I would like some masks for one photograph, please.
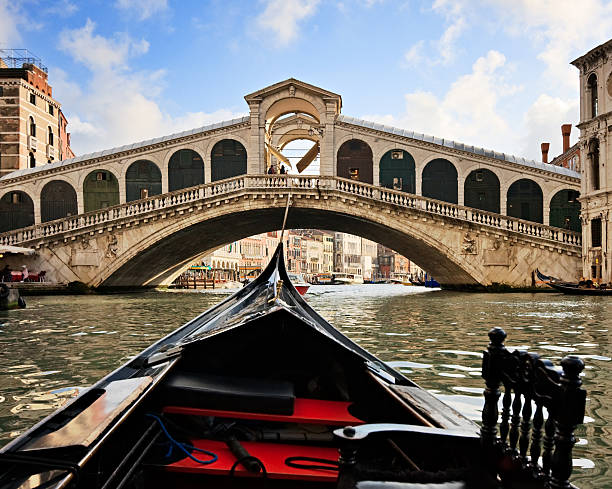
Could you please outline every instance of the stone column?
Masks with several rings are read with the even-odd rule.
[[[507,215],[507,196],[508,188],[510,187],[500,185],[500,214],[503,215]]]
[[[332,101],[326,101],[326,109],[325,114],[322,114],[321,124],[323,131],[323,136],[320,141],[320,176],[336,176],[336,169],[334,148],[335,140],[334,128],[335,116],[335,103]]]
[[[251,126],[248,140],[247,155],[247,174],[259,174],[264,173],[264,142],[263,140],[265,128],[265,121],[260,121],[260,114],[259,110],[261,101],[257,100],[250,103],[250,122]]]
[[[465,181],[465,177],[463,176],[458,176],[457,180],[458,190],[458,205],[464,206],[464,195]]]
[[[34,224],[40,224],[41,222],[41,215],[40,196],[40,192],[36,192],[31,194],[27,192],[30,197],[31,197],[33,202],[34,216]]]

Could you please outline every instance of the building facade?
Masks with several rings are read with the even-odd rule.
[[[26,50],[7,50],[0,50],[0,177],[16,170],[38,167],[55,161],[75,156],[69,146],[69,135],[66,131],[67,121],[60,110],[61,104],[52,97],[52,88],[48,82],[47,70],[40,60]]]
[[[612,206],[612,147],[612,129],[612,39],[570,63],[579,69],[580,93],[580,122],[577,127],[581,130],[579,143],[581,159],[581,213],[583,253],[583,276],[594,280],[608,283],[612,281],[612,236],[609,235]]]

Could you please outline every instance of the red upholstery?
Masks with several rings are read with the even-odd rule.
[[[240,419],[246,419],[266,421],[295,423],[318,424],[338,426],[363,424],[363,421],[353,416],[348,412],[349,402],[296,398],[293,415],[286,415],[231,411],[209,409],[174,406],[167,406],[163,408],[163,413],[203,416],[211,416]]]
[[[286,457],[313,457],[337,461],[339,456],[337,448],[331,447],[319,447],[273,443],[252,442],[245,441],[240,442],[250,455],[257,457],[264,464],[269,478],[274,479],[306,480],[315,481],[334,481],[337,477],[337,471],[320,469],[311,470],[291,467],[285,464]],[[187,457],[181,460],[165,466],[165,470],[177,472],[217,475],[228,475],[236,459],[224,442],[209,440],[191,440],[194,447],[210,451],[218,455],[218,460],[209,465],[203,465],[196,462]],[[235,470],[235,476],[246,477],[262,477],[262,474],[249,473],[242,465],[238,465]],[[196,451],[194,455],[199,458],[203,455]]]

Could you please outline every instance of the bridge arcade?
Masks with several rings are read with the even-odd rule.
[[[579,203],[580,175],[571,170],[353,118],[341,115],[342,99],[339,95],[294,79],[289,79],[245,96],[249,109],[248,116],[164,137],[111,149],[33,168],[19,170],[0,178],[0,234],[54,220],[137,202],[244,175],[265,175],[270,167],[288,162],[282,151],[287,144],[298,139],[311,141],[310,156],[320,155],[320,177],[339,177],[440,201],[561,228],[579,230]]]

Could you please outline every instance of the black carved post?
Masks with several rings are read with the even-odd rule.
[[[562,389],[559,400],[560,404],[555,421],[556,426],[555,439],[555,449],[552,459],[550,488],[555,489],[567,489],[571,487],[569,480],[572,470],[572,449],[575,443],[574,431],[577,425],[583,422],[586,398],[586,391],[580,388],[582,382],[579,376],[584,368],[583,360],[575,356],[567,356],[561,362],[563,373],[560,380]]]
[[[492,446],[496,442],[498,411],[498,400],[501,393],[500,391],[502,366],[506,349],[503,343],[507,335],[503,329],[499,328],[492,328],[488,334],[490,341],[487,349],[484,353],[482,367],[482,375],[485,381],[486,385],[484,392],[485,401],[482,414],[481,441],[485,449]]]

